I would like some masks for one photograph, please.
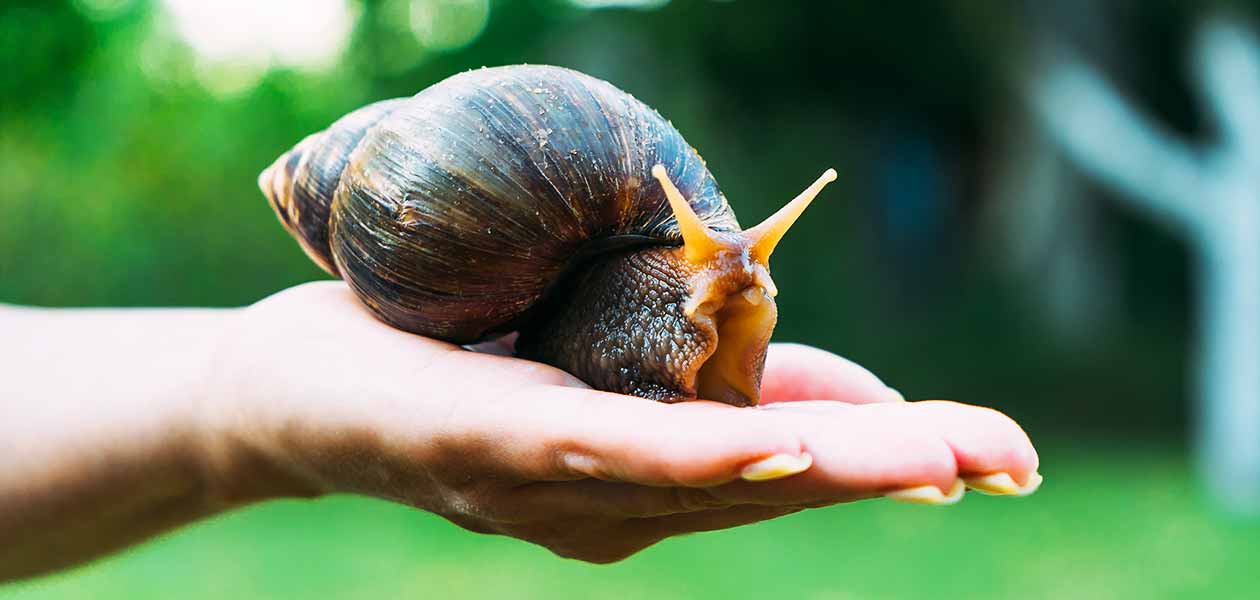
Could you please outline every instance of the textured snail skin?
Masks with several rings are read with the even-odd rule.
[[[612,253],[565,281],[566,293],[553,295],[540,317],[524,326],[515,346],[519,355],[561,367],[597,388],[664,401],[696,397],[700,368],[710,359],[719,338],[714,316],[705,306],[689,316],[679,311],[693,295],[693,278],[703,273],[683,259],[678,248],[660,247]],[[721,346],[726,359],[738,361],[730,370],[743,376],[708,386],[706,399],[742,406],[756,403],[767,345],[777,316],[773,300],[754,284],[754,276],[739,268],[726,268],[708,293],[724,300],[724,310],[748,304],[739,293],[746,289],[761,296],[757,314],[763,321],[753,328],[756,340]],[[557,331],[568,332],[563,337],[552,334]],[[727,256],[734,263],[739,257]]]
[[[737,405],[756,404],[765,348],[775,321],[774,305],[745,249],[737,244],[705,261],[687,260],[678,221],[651,169],[660,163],[704,226],[716,234],[739,234],[736,218],[703,161],[670,123],[650,108],[606,82],[560,67],[515,66],[476,70],[453,76],[411,97],[375,103],[347,115],[322,132],[307,137],[260,175],[259,183],[285,226],[319,265],[345,280],[378,317],[400,329],[460,344],[476,342],[519,329],[518,355],[564,368],[596,388],[665,401],[694,399],[701,390],[713,399]],[[749,314],[724,357],[721,377],[701,373],[707,359],[714,357],[723,314]]]

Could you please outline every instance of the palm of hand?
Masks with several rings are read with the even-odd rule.
[[[328,282],[295,287],[252,306],[226,339],[214,377],[225,394],[210,407],[237,445],[222,454],[223,471],[240,471],[243,463],[259,474],[223,492],[230,497],[354,492],[392,499],[435,512],[470,530],[507,535],[538,543],[561,555],[596,562],[613,562],[672,535],[732,527],[815,507],[890,494],[912,500],[938,502],[961,490],[960,477],[995,491],[1017,494],[1039,483],[1036,452],[1019,426],[997,411],[949,402],[906,402],[862,368],[821,350],[795,345],[772,345],[759,408],[741,409],[706,401],[668,405],[593,390],[558,369],[489,352],[476,352],[397,331],[371,318],[343,284]],[[770,463],[796,465],[787,471],[757,467],[760,461],[781,455]]]

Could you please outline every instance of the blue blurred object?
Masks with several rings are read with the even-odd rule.
[[[1208,152],[1187,146],[1151,122],[1087,66],[1070,57],[1053,58],[1032,80],[1031,101],[1047,130],[1081,166],[1122,191],[1127,203],[1187,237],[1199,258],[1199,306],[1200,338],[1197,371],[1200,398],[1195,439],[1199,466],[1214,496],[1231,512],[1260,517],[1260,174],[1260,43],[1248,30],[1230,20],[1210,19],[1200,29],[1193,67],[1208,107],[1214,112],[1221,140]]]

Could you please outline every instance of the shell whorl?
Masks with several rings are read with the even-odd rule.
[[[325,130],[308,136],[280,157],[259,175],[259,185],[284,226],[297,240],[308,256],[332,275],[339,275],[330,250],[329,229],[333,196],[352,152],[370,129],[402,103],[401,98],[371,104],[345,115]]]
[[[652,179],[651,168],[660,162],[706,225],[717,231],[739,231],[735,217],[703,162],[672,125],[652,109],[606,82],[566,69],[542,66],[518,66],[476,70],[456,75],[409,98],[386,101],[364,107],[298,144],[260,176],[260,183],[283,222],[313,258],[332,273],[341,276],[380,317],[401,329],[458,343],[477,341],[508,329],[540,301],[586,250],[612,240],[675,246],[683,242],[668,202]]]

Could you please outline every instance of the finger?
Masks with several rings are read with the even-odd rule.
[[[854,404],[862,404],[903,401],[901,395],[887,386],[868,370],[852,362],[829,352],[808,345],[790,344],[772,344],[769,349],[762,381],[761,404],[807,400],[831,400]]]
[[[830,409],[832,419],[845,419],[875,430],[885,430],[884,436],[892,440],[892,430],[901,435],[926,440],[937,439],[949,449],[958,477],[1002,471],[1023,482],[1039,466],[1037,454],[1027,435],[1019,425],[1002,413],[989,408],[946,401],[923,401],[921,402],[858,407],[848,407],[841,404],[819,402],[799,403],[800,408],[818,416]],[[798,404],[783,406],[780,412],[791,412]]]
[[[959,479],[1005,472],[1021,487],[1034,480],[1038,464],[1035,450],[1022,429],[1007,417],[993,410],[948,401],[850,406],[836,403],[830,411],[814,402],[798,411],[790,404],[773,412],[787,419],[804,419],[800,433],[803,446],[815,459],[809,471],[781,481],[764,483],[732,482],[712,489],[713,496],[734,504],[752,503],[790,505],[816,505],[856,500],[923,486],[933,486],[945,494],[955,487]]]
[[[712,402],[666,404],[606,392],[553,386],[532,386],[498,403],[476,403],[476,416],[462,426],[481,428],[481,435],[494,444],[498,455],[519,462],[526,480],[567,480],[582,477],[658,486],[707,487],[736,479],[755,463],[781,454],[794,461],[803,454],[799,438],[783,421],[760,411],[740,409]]]
[[[1036,474],[1039,467],[1039,457],[1025,431],[1009,417],[993,409],[946,401],[925,401],[914,403],[913,415],[919,428],[943,432],[943,438],[950,447],[957,463],[960,477],[968,477],[997,473],[1007,473],[1020,485],[1024,485]]]

